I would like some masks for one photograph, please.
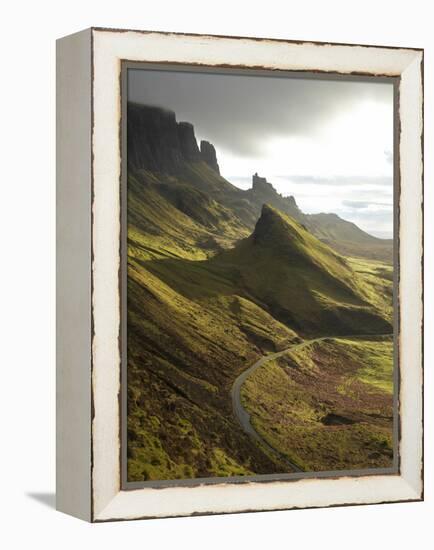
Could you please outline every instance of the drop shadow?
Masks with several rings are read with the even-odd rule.
[[[49,508],[54,509],[56,508],[56,495],[53,491],[53,493],[49,493],[29,492],[31,493],[26,493],[26,496],[32,499]]]

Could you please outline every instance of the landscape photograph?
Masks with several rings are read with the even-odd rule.
[[[394,298],[394,87],[387,80],[330,78],[242,72],[137,68],[128,68],[124,116],[126,171],[126,281],[126,482],[223,479],[376,470],[383,472],[396,465]]]

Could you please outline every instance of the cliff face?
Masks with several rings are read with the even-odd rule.
[[[200,145],[200,149],[203,160],[212,168],[220,175],[220,171],[217,159],[215,147],[207,141],[202,140]]]
[[[127,137],[128,163],[129,169],[141,169],[170,174],[177,174],[183,163],[203,161],[219,173],[219,169],[214,146],[207,142],[202,142],[200,150],[196,140],[193,125],[187,122],[177,122],[175,112],[156,107],[132,103],[128,103],[127,110]]]
[[[165,172],[174,173],[182,160],[181,149],[179,139],[178,127],[174,113],[170,111],[129,103],[127,119],[127,136],[128,162],[129,168],[137,169],[141,168],[157,172]]]
[[[189,162],[193,162],[201,160],[201,155],[197,143],[194,132],[194,128],[192,124],[187,122],[179,122],[177,125],[179,144],[182,158]]]

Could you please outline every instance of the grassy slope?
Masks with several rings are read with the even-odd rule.
[[[250,213],[237,192],[229,201],[225,188],[227,182],[200,163],[186,168],[179,178],[168,178],[145,172],[129,178],[128,280],[128,441],[128,467],[130,480],[165,479],[269,473],[276,471],[276,464],[243,433],[232,414],[229,391],[235,377],[262,354],[284,348],[298,340],[295,330],[331,332],[336,327],[324,326],[324,320],[339,318],[348,333],[347,318],[353,319],[355,328],[364,333],[375,323],[386,324],[390,316],[377,296],[374,282],[363,275],[357,276],[349,264],[289,218],[277,216],[277,222],[285,232],[277,240],[295,248],[282,251],[262,241],[265,235],[250,237],[231,249],[238,238],[249,235]],[[286,306],[281,312],[277,307],[281,302]]]
[[[202,240],[217,233],[229,235],[224,244],[230,243],[232,227],[238,220],[228,222],[226,231],[198,223],[168,202],[155,188],[160,184],[147,175],[146,181],[130,180],[129,206],[130,216],[128,252],[128,441],[128,468],[130,480],[166,479],[215,476],[244,475],[254,472],[269,472],[275,465],[242,431],[232,416],[229,390],[232,381],[245,365],[266,351],[284,348],[297,338],[296,334],[250,300],[237,294],[232,284],[219,274],[205,268],[210,250],[199,247]],[[212,204],[198,204],[199,209],[216,207]],[[138,202],[138,193],[144,200]]]
[[[144,268],[132,262],[129,269],[129,317],[128,321],[129,379],[128,387],[129,469],[130,479],[168,479],[180,477],[205,477],[213,475],[242,475],[252,470],[267,472],[272,465],[241,431],[232,416],[228,394],[232,379],[250,362],[266,350],[285,347],[296,337],[293,333],[249,301],[236,296],[224,296],[214,299],[192,300],[174,290]]]
[[[393,268],[389,264],[372,260],[357,258],[347,258],[348,263],[361,281],[370,302],[383,312],[384,316],[390,321],[392,321],[393,315]]]
[[[266,205],[254,233],[231,250],[221,254],[211,261],[227,273],[234,273],[239,286],[270,308],[273,315],[298,332],[305,334],[391,333],[391,311],[387,301],[377,295],[377,278],[370,280],[357,274],[350,263],[312,235],[298,222]]]
[[[359,242],[355,243],[351,241],[347,241],[342,238],[339,239],[323,238],[323,241],[339,253],[345,256],[354,256],[363,259],[371,260],[386,263],[390,265],[393,263],[393,243],[391,240],[383,239],[366,243],[364,242]]]
[[[235,241],[243,236],[248,235],[249,231],[245,224],[225,207],[193,186],[187,187],[182,180],[168,176],[157,176],[149,172],[142,171],[140,174],[130,175],[128,181],[128,237],[130,242],[134,244],[135,251],[142,259],[163,258],[204,259],[218,250],[232,246]]]
[[[254,427],[273,447],[288,455],[290,459],[307,471],[333,470],[359,468],[391,467],[392,463],[392,407],[393,403],[392,342],[389,337],[382,340],[329,339],[311,344],[263,365],[243,385],[242,396],[245,407],[251,414]]]

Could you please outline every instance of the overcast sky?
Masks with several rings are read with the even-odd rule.
[[[385,83],[216,74],[129,69],[128,94],[130,100],[174,110],[178,121],[188,121],[194,124],[197,140],[206,139],[215,145],[222,175],[234,184],[245,189],[251,187],[251,175],[256,172],[271,182],[281,194],[294,196],[301,209],[306,213],[333,212],[357,224],[366,231],[380,237],[392,237],[393,227],[393,85]]]

